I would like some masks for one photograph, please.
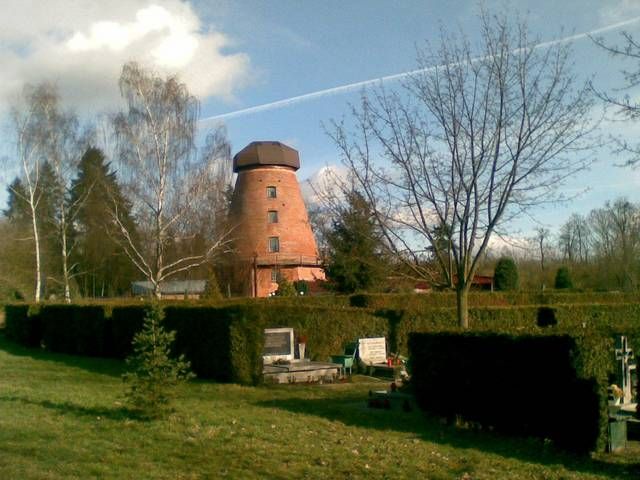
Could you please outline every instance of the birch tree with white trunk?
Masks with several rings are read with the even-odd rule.
[[[84,153],[93,141],[94,133],[92,129],[86,126],[82,128],[76,114],[70,111],[62,111],[57,90],[52,88],[49,96],[51,103],[51,111],[44,126],[46,135],[45,154],[54,171],[56,184],[52,194],[55,204],[55,218],[48,219],[55,225],[60,256],[62,279],[58,280],[63,285],[63,295],[66,303],[71,303],[71,282],[78,274],[77,266],[72,260],[76,242],[73,233],[73,225],[76,216],[87,195],[75,199],[71,202],[70,191],[72,180],[77,171],[79,163]]]
[[[21,96],[10,109],[10,125],[15,147],[15,157],[7,158],[8,168],[17,167],[21,181],[22,189],[13,189],[9,186],[14,195],[26,204],[31,227],[31,232],[33,243],[34,269],[34,299],[36,303],[41,301],[43,281],[40,231],[42,227],[39,212],[40,202],[42,194],[41,183],[41,170],[46,157],[49,139],[49,132],[47,126],[50,122],[55,110],[56,99],[53,93],[55,89],[51,84],[42,83],[36,86],[26,85]]]
[[[199,216],[199,208],[213,186],[208,182],[211,165],[211,156],[199,155],[195,145],[197,120],[199,116],[199,102],[176,76],[162,77],[134,63],[128,63],[123,68],[119,83],[122,96],[128,108],[114,116],[113,122],[119,155],[116,160],[117,170],[131,204],[139,228],[140,238],[136,238],[114,209],[111,219],[120,229],[122,235],[119,240],[131,262],[152,285],[155,297],[161,298],[161,283],[172,277],[209,262],[229,244],[229,231],[217,232],[214,237],[206,239],[206,245],[199,251],[172,258],[168,256],[169,245],[185,241],[193,236]],[[220,136],[216,141],[226,143],[226,136]]]

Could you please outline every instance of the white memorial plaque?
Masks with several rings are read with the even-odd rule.
[[[367,364],[379,364],[387,362],[386,341],[384,337],[379,337],[375,338],[363,338],[359,339],[358,353],[360,360]]]

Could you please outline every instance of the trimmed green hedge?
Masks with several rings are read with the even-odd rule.
[[[582,336],[554,335],[514,335],[466,332],[462,333],[415,333],[410,336],[410,351],[412,366],[412,378],[418,402],[422,408],[435,414],[452,418],[457,416],[508,433],[552,439],[559,447],[583,453],[602,449],[606,443],[607,401],[606,383],[612,343],[610,338],[597,334]]]
[[[9,339],[28,347],[36,347],[40,346],[42,335],[41,325],[37,307],[24,304],[19,304],[11,305],[5,305],[5,334]]]
[[[300,301],[283,302],[268,300],[237,301],[213,304],[172,302],[165,305],[167,327],[176,331],[176,351],[185,353],[199,377],[244,383],[257,383],[260,377],[263,328],[292,326],[297,334],[309,337],[307,349],[311,358],[324,361],[331,355],[342,352],[345,344],[360,337],[386,336],[391,352],[408,353],[408,340],[410,332],[431,332],[457,329],[456,315],[454,308],[404,309],[372,309],[340,306],[336,308],[310,305]],[[120,306],[109,303],[100,305],[45,305],[36,310],[24,305],[9,305],[5,307],[7,336],[24,345],[38,346],[42,343],[53,351],[120,358],[124,358],[130,353],[133,336],[142,326],[146,305],[137,303]],[[470,309],[471,326],[474,331],[529,333],[586,333],[597,331],[609,336],[621,333],[628,334],[632,348],[640,353],[640,304],[561,305],[550,306],[488,307]],[[554,321],[558,324],[547,327],[538,326]]]
[[[640,294],[623,292],[573,292],[551,291],[546,293],[534,292],[469,292],[469,307],[496,307],[538,305],[575,304],[606,304],[629,303],[640,303]],[[419,310],[433,308],[453,308],[457,305],[455,292],[429,292],[422,294],[356,294],[349,297],[349,304],[354,307],[381,309],[392,309]]]
[[[260,382],[262,369],[263,328],[287,326],[293,327],[298,335],[307,335],[309,344],[308,352],[313,359],[325,360],[331,355],[342,351],[347,341],[366,336],[383,336],[388,334],[388,319],[372,312],[347,307],[337,309],[307,306],[301,303],[271,303],[267,306],[258,302],[247,302],[247,304],[229,304],[222,306],[178,305],[174,303],[165,306],[165,324],[168,329],[176,331],[175,353],[183,353],[191,361],[193,370],[202,378],[253,384]],[[30,314],[26,305],[7,306],[8,336],[18,342],[30,346],[44,345],[49,350],[62,353],[124,358],[131,353],[131,342],[135,333],[141,329],[147,306],[142,304],[120,306],[106,305],[43,305],[38,316]],[[19,331],[20,327],[31,334],[9,335],[10,331]],[[41,328],[34,330],[30,326],[38,324]]]
[[[105,317],[105,311],[102,306],[68,305],[46,305],[40,308],[40,319],[42,327],[42,341],[45,347],[53,352],[84,355],[89,356],[110,356],[111,350],[110,326]]]
[[[134,305],[114,306],[111,311],[111,342],[110,351],[112,357],[123,359],[132,353],[132,341],[135,334],[142,329],[143,323],[148,305],[142,304],[136,304]]]
[[[640,352],[640,304],[586,304],[564,305],[559,304],[550,306],[491,307],[473,308],[469,310],[471,330],[476,331],[531,333],[547,332],[579,334],[596,330],[607,336],[613,336],[623,334],[627,335],[631,346],[636,352]],[[377,314],[384,315],[388,312],[401,312],[403,319],[396,324],[397,349],[404,354],[407,350],[406,341],[410,332],[429,332],[457,329],[456,312],[454,308],[434,308],[421,311],[407,310],[376,310]],[[538,326],[541,316],[547,320],[551,314],[557,324],[546,327]]]

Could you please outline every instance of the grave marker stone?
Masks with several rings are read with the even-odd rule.
[[[616,345],[615,354],[618,361],[618,375],[621,380],[621,388],[623,392],[622,404],[627,404],[632,402],[633,395],[632,390],[632,371],[636,370],[636,366],[633,361],[634,357],[633,351],[628,347],[627,338],[626,336],[621,336],[616,339]]]
[[[361,361],[368,365],[377,364],[386,364],[387,360],[386,345],[386,341],[384,337],[379,337],[375,338],[363,338],[359,339],[358,354]]]
[[[273,328],[269,329],[265,329],[264,332],[265,338],[263,352],[263,362],[267,364],[275,362],[279,360],[288,360],[290,361],[294,359],[294,333],[293,328]]]

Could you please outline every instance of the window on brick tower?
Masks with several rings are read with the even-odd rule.
[[[268,186],[267,189],[267,198],[277,198],[277,191],[275,186]]]
[[[268,223],[278,223],[278,212],[276,211],[268,211]]]
[[[269,252],[273,253],[278,252],[279,252],[279,237],[269,237]]]

